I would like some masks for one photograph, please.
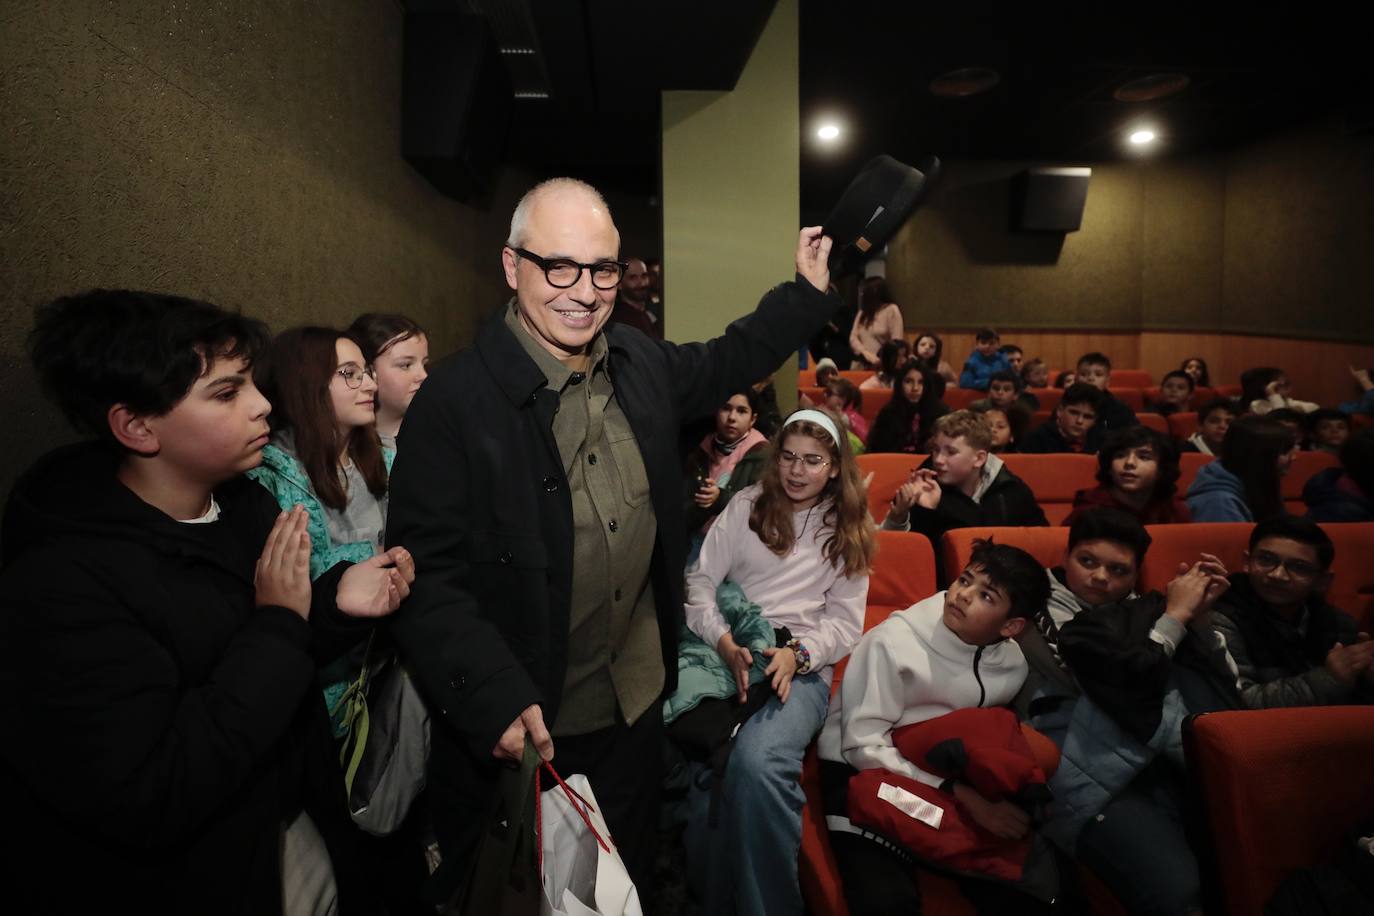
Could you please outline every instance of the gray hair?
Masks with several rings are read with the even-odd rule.
[[[543,195],[554,191],[569,190],[579,191],[589,197],[610,215],[610,209],[601,193],[591,185],[579,179],[568,177],[557,177],[543,181],[532,188],[523,195],[513,212],[507,246],[518,247],[524,244],[529,216],[534,206]]]

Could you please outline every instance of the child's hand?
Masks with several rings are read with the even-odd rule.
[[[341,612],[350,617],[382,617],[393,613],[409,594],[415,573],[413,557],[403,548],[398,546],[348,568],[340,579],[336,591],[336,605]]]
[[[765,648],[762,653],[771,660],[764,672],[765,676],[772,676],[772,688],[778,695],[781,702],[785,704],[790,694],[790,685],[797,668],[797,657],[790,647],[781,648]]]
[[[1272,398],[1278,393],[1280,385],[1280,379],[1276,379],[1265,385],[1264,392],[1268,398]]]
[[[1344,686],[1349,687],[1363,674],[1367,676],[1374,668],[1371,664],[1374,660],[1374,643],[1361,641],[1349,646],[1338,643],[1333,646],[1326,655],[1325,666],[1328,673]]]
[[[286,607],[308,621],[311,601],[311,582],[309,574],[310,540],[306,527],[307,517],[303,507],[297,504],[291,511],[280,513],[269,534],[255,569],[255,599],[257,607],[270,606]]]
[[[1374,388],[1374,380],[1371,380],[1370,371],[1366,368],[1357,368],[1353,366],[1349,366],[1349,370],[1353,377],[1363,390],[1367,391]]]
[[[697,488],[693,496],[693,500],[696,505],[703,508],[708,508],[714,504],[719,497],[721,492],[714,479],[706,477]]]
[[[1002,839],[1015,840],[1022,838],[1030,830],[1030,819],[1026,812],[1016,805],[1005,800],[994,802],[987,800],[973,788],[956,782],[954,794],[960,805],[979,826]]]
[[[749,672],[753,662],[752,654],[747,647],[738,646],[731,633],[727,632],[718,640],[717,651],[733,674],[737,690],[737,698],[740,703],[746,702],[749,685]]]

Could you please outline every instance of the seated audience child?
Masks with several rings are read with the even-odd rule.
[[[1179,412],[1189,410],[1196,386],[1191,375],[1181,370],[1174,370],[1166,374],[1161,381],[1159,399],[1147,406],[1147,411],[1166,416]]]
[[[1299,450],[1307,450],[1307,415],[1301,411],[1290,407],[1283,407],[1274,409],[1263,415],[1282,424],[1293,434]]]
[[[1182,362],[1180,369],[1192,379],[1195,387],[1211,387],[1210,373],[1206,361],[1200,357],[1188,357]]]
[[[1025,416],[1018,411],[1009,411],[1000,407],[990,406],[975,409],[975,412],[981,415],[988,426],[990,434],[990,442],[989,451],[994,454],[1011,453],[1017,451],[1017,444],[1024,430],[1026,423]]]
[[[882,525],[885,530],[915,530],[927,535],[936,546],[945,531],[956,528],[987,526],[1042,526],[1048,523],[1030,488],[990,451],[991,433],[981,415],[963,409],[946,415],[935,422],[930,458],[898,490]]]
[[[839,370],[835,361],[829,357],[825,357],[816,362],[815,373],[815,382],[817,387],[826,387],[832,379],[839,377]]]
[[[1198,412],[1198,429],[1181,447],[1182,452],[1200,453],[1210,455],[1217,455],[1231,423],[1237,415],[1237,405],[1233,400],[1226,398],[1216,398],[1203,405]]]
[[[1022,348],[1014,344],[1003,344],[998,351],[1006,357],[1012,372],[1018,375],[1021,372],[1024,360],[1024,356]]]
[[[1074,383],[1067,388],[1050,419],[1026,435],[1019,446],[1021,453],[1092,453],[1096,448],[1094,430],[1102,394],[1096,387],[1085,383]]]
[[[1341,450],[1341,467],[1324,469],[1313,476],[1304,486],[1303,499],[1308,508],[1308,518],[1318,522],[1349,522],[1374,521],[1374,430],[1365,429],[1358,432],[1347,439]]]
[[[879,360],[878,353],[881,346],[890,341],[905,341],[902,313],[900,307],[894,300],[883,278],[874,276],[865,279],[859,284],[858,297],[859,305],[850,334],[849,341],[854,360],[850,368],[854,370],[877,369]]]
[[[1283,369],[1273,367],[1258,367],[1243,371],[1240,380],[1242,388],[1241,401],[1242,408],[1252,413],[1263,415],[1279,408],[1290,408],[1306,414],[1318,409],[1319,404],[1291,398],[1292,384]]]
[[[1194,522],[1248,522],[1261,521],[1284,513],[1279,480],[1290,468],[1297,451],[1297,439],[1289,428],[1269,417],[1246,415],[1231,423],[1222,444],[1220,458],[1201,467],[1187,494],[1186,500]]]
[[[1076,368],[1076,382],[1093,385],[1101,392],[1102,398],[1097,409],[1097,421],[1092,432],[1094,451],[1107,433],[1137,425],[1138,421],[1133,411],[1129,406],[1118,400],[1109,391],[1111,367],[1110,361],[1103,353],[1091,352],[1081,357]]]
[[[1180,473],[1178,449],[1170,437],[1142,425],[1109,434],[1098,453],[1098,487],[1077,491],[1072,511],[1063,524],[1070,525],[1080,515],[1095,508],[1114,508],[1134,516],[1143,524],[1187,523],[1191,520],[1187,506],[1176,492]]]
[[[894,388],[901,368],[908,360],[908,347],[905,341],[892,340],[885,343],[879,348],[878,356],[879,370],[860,384],[860,389]]]
[[[1039,405],[1039,399],[1028,392],[1020,391],[1019,378],[1015,373],[1000,370],[991,376],[988,389],[988,396],[974,401],[970,406],[973,410],[989,406],[997,406],[1009,410],[1015,410],[1023,414],[1028,421]]]
[[[1276,518],[1254,525],[1241,571],[1230,576],[1230,588],[1218,603],[1212,625],[1221,633],[1238,668],[1240,696],[1248,708],[1264,708],[1374,702],[1374,642],[1360,641],[1354,619],[1326,602],[1324,595],[1331,581],[1330,566],[1334,558],[1334,544],[1317,523],[1289,516]]]
[[[686,463],[686,481],[690,489],[686,514],[688,529],[696,539],[703,535],[706,527],[721,512],[736,493],[755,482],[760,477],[767,452],[767,438],[756,429],[756,397],[751,388],[733,393],[717,410],[714,431],[706,435],[688,457]]]
[[[707,645],[714,646],[734,674],[740,701],[746,701],[752,674],[772,687],[766,703],[739,728],[726,768],[715,827],[707,824],[711,790],[696,779],[688,798],[690,812],[686,838],[690,886],[710,913],[801,914],[803,906],[796,873],[804,795],[798,781],[805,749],[823,724],[830,696],[833,665],[848,654],[861,635],[875,537],[858,469],[835,420],[821,411],[805,410],[792,414],[785,423],[759,483],[737,494],[707,534],[698,565],[687,572],[686,625]],[[738,585],[769,623],[791,635],[784,647],[765,649],[757,663],[748,649],[737,645],[717,604],[717,589],[726,579]]]
[[[921,912],[920,890],[911,856],[885,838],[851,823],[846,800],[850,778],[862,770],[881,769],[919,782],[948,796],[947,807],[999,839],[1019,839],[1032,829],[1029,814],[1012,800],[987,798],[964,781],[944,780],[903,755],[894,742],[893,732],[958,711],[1007,704],[1022,686],[1028,668],[1014,637],[1022,631],[1028,617],[1044,608],[1049,593],[1043,569],[1026,551],[982,540],[974,548],[968,565],[949,588],[892,615],[863,636],[852,655],[818,741],[830,841],[838,864],[849,909],[855,915]],[[982,912],[1020,912],[1035,902],[1004,886],[963,878],[960,883]]]
[[[862,442],[867,440],[869,432],[869,422],[862,414],[862,391],[850,381],[841,377],[832,380],[826,387],[825,406],[832,411],[842,416],[851,432]]]
[[[1010,371],[1011,367],[1005,355],[999,351],[999,336],[995,330],[988,328],[982,328],[975,333],[975,348],[966,361],[960,376],[960,387],[968,389],[987,390],[993,373],[999,371]]]
[[[935,420],[950,411],[941,399],[944,391],[944,380],[914,360],[909,362],[901,369],[900,381],[890,401],[878,414],[873,423],[867,442],[867,452],[906,452],[911,453],[924,451]]]
[[[262,463],[248,474],[269,490],[283,509],[299,504],[306,509],[312,543],[310,577],[317,578],[340,562],[358,563],[382,552],[385,533],[388,475],[395,453],[381,446],[374,424],[377,382],[357,343],[343,332],[321,327],[300,327],[280,333],[273,341],[269,359],[255,366],[255,379],[274,404],[272,441],[264,448]]]
[[[1062,749],[1060,764],[1049,783],[1055,799],[1042,832],[1064,851],[1089,867],[1130,913],[1200,913],[1200,869],[1184,829],[1186,806],[1181,727],[1188,714],[1239,707],[1234,668],[1209,620],[1211,607],[1227,587],[1226,570],[1214,556],[1206,555],[1170,583],[1165,594],[1132,594],[1150,538],[1137,520],[1116,510],[1100,509],[1083,514],[1071,528],[1063,569],[1053,570],[1048,607],[1018,636],[1030,670],[1015,704],[1031,725]]]
[[[338,569],[312,584],[308,572],[310,543],[301,507],[283,512],[262,488],[240,476],[261,461],[271,406],[254,385],[252,367],[269,343],[264,325],[203,302],[153,293],[100,289],[54,301],[39,309],[28,345],[39,382],[75,427],[98,440],[59,448],[37,461],[15,484],[6,506],[0,596],[0,701],[7,732],[0,754],[7,792],[7,828],[19,839],[0,865],[10,912],[267,913],[371,910],[328,722],[315,685],[315,657],[341,651],[376,617],[393,612],[413,582],[413,561],[398,549],[391,569],[378,564]]]
[[[1024,388],[1045,388],[1050,387],[1049,368],[1043,360],[1037,357],[1026,363],[1021,371],[1021,376]]]
[[[1076,382],[1076,376],[1074,372],[1066,370],[1057,374],[1053,383],[1053,387],[1060,389],[1066,389],[1071,386]]]
[[[947,361],[943,360],[943,341],[938,335],[928,332],[922,332],[915,340],[912,356],[934,371],[944,379],[947,385],[958,385],[958,376]]]
[[[349,334],[359,345],[367,365],[373,368],[377,382],[376,401],[376,428],[382,447],[395,451],[397,435],[410,402],[428,375],[429,353],[427,338],[423,329],[412,320],[401,315],[370,313],[358,317],[349,328]]]
[[[1306,431],[1311,450],[1339,455],[1341,448],[1350,435],[1351,429],[1349,416],[1333,408],[1320,408],[1306,415]]]
[[[1338,406],[1342,412],[1351,415],[1359,414],[1374,415],[1374,379],[1371,379],[1371,371],[1366,368],[1356,368],[1352,366],[1348,369],[1361,390],[1362,394],[1358,399],[1343,402]]]
[[[781,425],[781,414],[773,379],[773,374],[767,376],[751,386],[755,395],[756,419],[755,427],[766,437],[771,437]]]

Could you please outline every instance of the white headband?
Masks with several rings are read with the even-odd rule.
[[[811,409],[801,409],[789,415],[783,424],[784,430],[793,423],[801,421],[808,421],[820,426],[829,433],[837,448],[839,448],[840,442],[839,432],[833,420],[825,414],[817,410]]]

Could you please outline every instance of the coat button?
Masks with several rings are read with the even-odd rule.
[[[542,481],[542,485],[544,490],[551,493],[556,491],[558,488],[558,480],[553,476],[546,476]]]
[[[586,376],[583,372],[573,372],[569,378],[569,383],[572,385],[579,385],[585,380]]]
[[[588,463],[591,465],[596,465],[598,460],[597,455],[593,453],[588,455]]]
[[[615,520],[611,520],[609,523],[609,528],[611,532],[618,532],[618,522]]]
[[[504,565],[510,565],[513,560],[512,554],[508,551],[502,553],[499,558],[499,562]]]

